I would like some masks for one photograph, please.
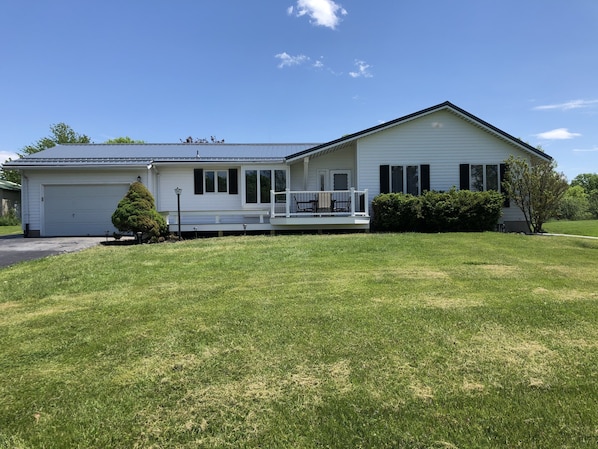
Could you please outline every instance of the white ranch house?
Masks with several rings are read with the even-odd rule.
[[[181,232],[216,232],[324,230],[367,230],[370,226],[371,200],[381,192],[401,192],[419,194],[426,190],[446,191],[453,187],[473,190],[500,189],[506,159],[511,155],[529,160],[551,160],[551,157],[449,102],[446,102],[324,144],[83,144],[62,145],[6,163],[6,168],[21,170],[22,176],[22,224],[26,236],[109,236],[115,231],[110,218],[132,181],[142,181],[154,196],[157,208],[167,219],[171,232],[177,232],[179,211]],[[526,230],[523,217],[518,207],[505,207],[501,221],[507,230]],[[181,188],[180,197],[174,192]]]

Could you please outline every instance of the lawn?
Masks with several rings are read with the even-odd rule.
[[[598,446],[598,241],[570,238],[547,238],[514,234],[487,233],[479,234],[382,234],[226,237],[157,245],[103,246],[0,269],[0,448],[260,448],[516,448],[594,448]]]
[[[586,220],[570,221],[565,220],[561,221],[553,221],[546,223],[543,227],[545,231],[551,233],[575,235],[580,235],[598,237],[598,220]]]
[[[0,226],[0,236],[5,235],[20,234],[24,233],[23,232],[20,225],[16,225],[18,226]]]

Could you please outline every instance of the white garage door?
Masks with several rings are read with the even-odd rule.
[[[44,190],[44,228],[42,232],[44,236],[104,236],[108,230],[110,234],[116,230],[112,224],[111,217],[119,202],[128,191],[129,184],[112,184],[110,185],[45,185]]]

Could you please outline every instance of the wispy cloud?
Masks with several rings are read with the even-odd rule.
[[[348,14],[347,10],[332,0],[297,0],[296,6],[290,6],[287,10],[288,15],[296,15],[297,17],[310,16],[310,22],[315,25],[327,27],[335,30],[342,18],[340,17]]]
[[[532,109],[536,110],[560,110],[564,111],[576,109],[589,108],[594,106],[598,106],[598,100],[584,100],[581,99],[577,100],[573,100],[568,102],[557,104],[553,104],[537,106]]]
[[[569,132],[568,128],[559,128],[553,130],[541,133],[535,136],[539,138],[545,140],[565,140],[570,139],[581,136],[582,134]]]
[[[357,78],[361,77],[368,78],[372,78],[373,76],[370,71],[371,66],[364,61],[360,60],[356,60],[355,65],[358,69],[357,71],[349,72],[349,75],[353,78]]]
[[[285,52],[275,55],[275,58],[279,59],[280,63],[278,64],[278,68],[282,68],[295,66],[300,65],[309,61],[311,59],[307,56],[302,54],[294,56],[290,55]]]
[[[598,146],[595,146],[595,147],[587,149],[573,149],[573,152],[598,152]]]

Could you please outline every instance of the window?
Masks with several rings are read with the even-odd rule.
[[[332,190],[338,191],[342,191],[349,190],[350,186],[350,171],[346,170],[342,171],[342,170],[331,171],[332,177]]]
[[[204,173],[205,181],[205,192],[208,193],[228,193],[228,175],[227,171],[223,170],[213,171],[207,169]]]
[[[502,182],[505,178],[506,168],[506,164],[503,163],[499,164],[460,164],[460,190],[483,191],[493,190],[504,194],[504,207],[510,207],[510,202],[502,187]]]
[[[195,194],[214,193],[221,193],[238,194],[238,171],[235,167],[227,170],[214,170],[194,169],[194,188]]]
[[[461,164],[460,169],[461,173],[460,188],[475,191],[485,191],[490,190],[501,191],[500,184],[504,175],[504,164]]]
[[[422,192],[430,190],[430,165],[380,165],[380,193],[405,193],[414,195],[418,195]]]
[[[245,203],[258,203],[267,204],[271,202],[270,191],[274,189],[277,193],[286,190],[286,170],[281,170],[264,169],[260,170],[245,170]]]

